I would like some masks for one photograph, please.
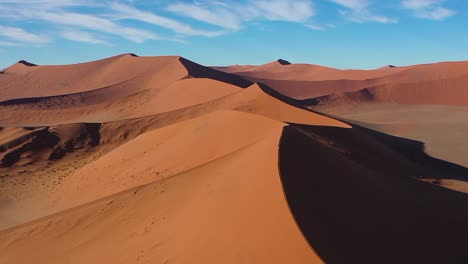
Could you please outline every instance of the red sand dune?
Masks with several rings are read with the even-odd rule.
[[[261,79],[276,80],[310,81],[337,80],[341,80],[345,79],[350,80],[359,80],[372,79],[387,76],[407,69],[410,67],[401,67],[383,68],[375,70],[341,70],[317,65],[307,64],[292,64],[282,59],[258,66],[241,66],[213,67],[213,68],[236,74],[241,76]]]
[[[239,87],[211,79],[195,79],[191,78],[174,81],[166,87],[142,91],[132,95],[126,96],[116,94],[114,89],[110,89],[49,97],[36,98],[25,100],[17,100],[0,103],[0,125],[5,126],[22,124],[26,126],[55,125],[60,124],[86,122],[108,122],[125,119],[147,116],[175,110],[206,102],[241,90]]]
[[[38,66],[22,61],[0,72],[0,263],[465,263],[468,258],[463,242],[468,234],[467,194],[446,188],[464,191],[463,185],[449,186],[448,182],[468,183],[468,169],[427,155],[423,143],[380,133],[309,110],[302,105],[332,112],[354,105],[379,105],[383,102],[465,104],[466,62],[402,67],[386,67],[371,71],[333,69],[314,65],[294,64],[282,60],[259,66],[233,66],[208,68],[180,57],[143,57],[127,54],[93,62],[60,66]]]
[[[373,70],[341,70],[306,64],[283,64],[276,62],[249,68],[245,71],[230,70],[229,67],[215,67],[215,68],[236,74],[252,81],[265,83],[285,95],[302,100],[317,98],[313,103],[322,105],[335,104],[347,104],[367,102],[385,102],[423,104],[429,104],[468,105],[468,89],[465,84],[468,79],[468,62],[449,62],[401,67],[386,67]]]
[[[114,262],[131,263],[135,262],[224,263],[236,263],[240,261],[253,261],[261,263],[321,263],[302,236],[291,215],[283,194],[277,168],[277,150],[283,124],[279,122],[249,114],[221,111],[145,134],[126,144],[74,174],[65,185],[60,197],[68,205],[84,205],[2,233],[0,262],[28,263],[34,261],[53,263]],[[58,251],[67,253],[51,258],[51,254]],[[150,182],[155,183],[137,188],[133,187]],[[214,137],[226,143],[222,147]],[[21,253],[28,247],[28,254]],[[20,238],[23,234],[28,234],[27,238]]]

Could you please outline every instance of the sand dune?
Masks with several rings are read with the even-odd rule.
[[[62,175],[51,184],[47,178],[41,177],[44,173],[42,167],[47,166],[54,170],[63,170],[68,161],[72,163],[72,168],[67,168],[65,173],[71,177],[74,171],[79,168],[76,164],[85,165],[81,160],[74,160],[75,155],[89,151],[97,152],[104,148],[107,151],[133,139],[143,133],[204,115],[217,110],[226,110],[230,109],[252,113],[280,121],[304,124],[311,124],[328,126],[349,127],[347,124],[288,104],[275,97],[270,88],[253,85],[248,88],[208,102],[170,112],[143,117],[104,123],[60,125],[42,129],[45,133],[54,139],[50,144],[38,147],[35,153],[42,153],[41,155],[35,154],[33,158],[24,154],[28,152],[29,148],[7,147],[3,156],[9,157],[14,153],[14,158],[3,171],[22,171],[27,170],[34,180],[36,174],[41,175],[36,182],[27,184],[43,191],[30,195],[25,198],[16,194],[23,189],[24,180],[20,182],[19,186],[13,188],[13,198],[8,196],[5,198],[9,204],[17,204],[4,209],[5,212],[16,213],[25,217],[19,217],[14,221],[0,222],[0,226],[8,227],[14,223],[18,224],[51,213],[52,196],[59,190],[58,186],[67,186],[66,177]],[[185,165],[179,163],[181,158],[187,159],[187,155],[182,155],[177,159],[169,155],[167,150],[158,155],[158,159],[172,157],[174,164],[164,169],[182,171],[197,165]],[[103,170],[108,171],[110,167],[121,168],[117,166],[108,166],[100,165],[84,172],[80,175],[100,175]],[[108,178],[104,181],[113,181],[124,184],[129,177],[128,170],[118,169],[115,173],[115,177],[122,177],[118,180]],[[69,186],[88,186],[102,196],[105,192],[92,180],[89,184],[72,182]],[[21,207],[28,208],[31,203],[36,207],[44,208],[39,213],[29,214],[18,212],[16,208]],[[140,181],[130,181],[133,187],[161,177],[161,175],[154,176],[147,179],[137,177]],[[199,163],[212,159],[212,156],[206,156],[202,152],[192,154],[199,158]],[[185,128],[182,124],[168,134],[175,135],[178,130],[191,132],[191,128]],[[89,129],[79,133],[69,129],[71,127],[85,127]],[[63,165],[50,165],[50,160],[60,160],[65,159]],[[131,175],[137,175],[147,167],[143,166]],[[7,178],[6,184],[15,184],[14,178]],[[231,125],[224,126],[236,128],[237,124],[233,121]],[[183,134],[183,138],[190,138],[191,134]],[[174,142],[165,137],[162,141]],[[132,165],[137,157],[130,159]],[[154,166],[153,162],[149,162],[148,166]],[[203,83],[207,83],[203,79],[199,79]],[[96,143],[90,145],[89,140]],[[107,186],[112,189],[112,183]],[[44,198],[44,192],[49,193]],[[221,127],[213,130],[221,130]],[[69,131],[60,133],[57,131]],[[93,189],[92,185],[99,189]],[[150,140],[147,145],[154,141]],[[201,150],[205,148],[200,145]]]
[[[277,130],[281,131],[282,123],[254,115],[230,111],[215,111],[215,112],[159,129],[145,133],[116,149],[100,159],[84,167],[72,175],[64,182],[62,190],[57,194],[58,198],[64,201],[72,207],[108,196],[138,186],[166,178],[211,162],[258,142],[269,130]],[[216,136],[217,140],[212,140]]]
[[[329,105],[336,108],[336,105],[355,104],[374,102],[381,102],[423,104],[468,105],[468,89],[465,84],[468,77],[467,62],[449,62],[398,67],[385,67],[374,70],[342,70],[307,64],[283,64],[275,62],[263,65],[250,67],[244,71],[238,71],[234,69],[243,69],[235,66],[233,70],[228,67],[216,67],[214,68],[236,74],[252,81],[264,83],[285,95],[301,100],[305,100],[304,103],[325,108]]]
[[[204,79],[189,79],[180,81],[149,98],[150,104],[136,106],[140,111],[141,118],[132,118],[102,123],[97,123],[94,117],[82,115],[79,121],[87,123],[86,127],[95,126],[97,135],[93,136],[101,143],[105,144],[123,142],[131,139],[145,132],[199,116],[217,110],[237,110],[256,114],[280,121],[304,124],[329,125],[343,127],[349,127],[347,124],[286,103],[275,97],[274,91],[266,87],[261,87],[255,84],[245,89],[238,89],[222,83]],[[71,138],[79,138],[80,134],[73,133],[62,136],[58,134],[53,130],[76,126],[81,127],[86,126],[82,123],[75,123],[67,125],[56,124],[52,121],[65,121],[72,122],[74,119],[64,119],[63,114],[68,111],[59,109],[53,110],[47,109],[48,115],[42,115],[38,117],[31,115],[27,115],[17,110],[18,116],[23,116],[33,121],[26,121],[20,118],[11,118],[11,122],[15,120],[20,123],[11,123],[9,125],[34,126],[47,126],[52,124],[52,130],[45,128],[44,130],[54,138],[45,148],[50,149],[48,153],[58,146],[58,142],[67,142]],[[109,112],[96,110],[94,115],[109,116]],[[140,109],[150,108],[158,114],[146,115],[144,113],[152,113]],[[4,144],[8,154],[14,147]],[[172,97],[181,93],[181,89],[185,92],[175,99]],[[215,95],[216,99],[204,102],[210,97]],[[193,90],[196,95],[192,95],[189,89]],[[214,83],[217,87],[209,87]],[[170,104],[171,100],[177,102]],[[12,129],[8,127],[5,132]],[[177,108],[171,111],[163,111]],[[223,92],[228,95],[222,96]]]
[[[201,118],[146,134],[123,146],[84,170],[82,176],[74,175],[71,179],[79,178],[69,187],[84,187],[80,190],[66,189],[66,199],[92,200],[143,183],[151,178],[155,183],[123,192],[115,195],[2,233],[0,262],[29,263],[33,261],[53,263],[81,263],[85,262],[144,263],[237,263],[241,261],[264,263],[322,263],[309,247],[297,227],[285,201],[277,168],[277,149],[283,123],[239,112],[216,112]],[[182,164],[174,164],[175,159],[193,169],[181,174],[176,174]],[[215,132],[227,145],[220,148],[219,141],[211,141]],[[182,156],[176,153],[182,150],[185,157],[191,157],[196,160],[180,160]],[[99,168],[98,177],[86,173]],[[148,141],[156,141],[152,149],[147,149]],[[176,148],[182,139],[186,144],[184,148]],[[196,159],[201,159],[209,162],[201,165]],[[56,257],[56,251],[68,253]],[[136,164],[129,168],[126,160]],[[121,169],[121,177],[113,174]],[[211,157],[199,157],[200,153]],[[154,160],[160,160],[160,164],[154,164]],[[105,174],[101,171],[111,167]]]
[[[341,70],[317,65],[307,64],[292,64],[287,61],[281,59],[276,61],[258,66],[241,66],[215,67],[213,68],[242,76],[262,79],[275,80],[311,81],[336,80],[361,80],[378,78],[393,74],[407,69],[410,67],[401,67],[383,68],[375,70]]]
[[[331,69],[313,65],[294,64],[286,65],[275,62],[265,65],[244,67],[239,66],[219,68],[218,69],[237,74],[250,80],[267,84],[282,94],[298,99],[300,103],[312,109],[339,117],[380,131],[421,141],[427,144],[426,152],[433,156],[467,167],[468,163],[465,158],[463,134],[466,119],[463,115],[458,118],[464,112],[463,107],[468,106],[468,92],[466,84],[468,76],[468,62],[447,62],[400,67],[390,65],[374,70],[363,71]],[[464,183],[450,182],[451,188],[465,189]]]
[[[18,63],[6,69],[0,77],[0,84],[2,88],[0,96],[0,101],[22,98],[52,96],[83,92],[90,91],[118,84],[124,84],[130,81],[133,92],[139,91],[150,88],[165,86],[176,80],[184,77],[188,73],[184,66],[178,62],[179,57],[138,57],[129,54],[125,54],[97,61],[73,65],[45,66],[28,66],[22,63]],[[18,87],[23,87],[26,89],[18,89]]]
[[[126,54],[97,61],[73,65],[47,66],[36,66],[21,62],[9,67],[0,76],[0,126],[12,126],[16,125],[31,126],[46,126],[69,123],[92,122],[106,122],[152,115],[198,104],[229,94],[243,87],[248,87],[251,83],[236,76],[217,71],[197,64],[177,56],[157,57],[141,57],[131,54]]]
[[[463,243],[467,234],[468,178],[468,169],[464,165],[463,135],[466,99],[466,62],[429,64],[404,67],[387,66],[374,70],[340,70],[314,65],[294,64],[281,60],[259,66],[241,65],[209,68],[178,56],[147,57],[125,54],[106,59],[72,65],[40,66],[21,61],[0,73],[0,263],[466,263],[468,259]],[[362,126],[405,137],[393,137]]]
[[[270,119],[234,112],[216,112],[149,132],[138,137],[98,160],[84,167],[69,177],[63,184],[63,190],[56,195],[67,204],[76,199],[82,202],[72,202],[73,206],[92,201],[128,189],[180,173],[205,164],[250,145],[255,143],[264,132],[264,130],[277,123]],[[331,119],[325,118],[317,118],[311,113],[310,121],[305,124],[312,124],[349,127],[343,123],[335,122]],[[211,140],[216,137],[216,141]],[[157,165],[153,162],[157,160]]]
[[[0,103],[0,126],[12,126],[16,125],[31,126],[46,126],[72,123],[91,122],[95,123],[108,122],[126,119],[142,117],[175,110],[199,104],[239,91],[239,87],[211,79],[184,79],[176,81],[166,87],[142,91],[132,95],[124,96],[115,92],[116,90],[111,87],[97,91],[93,91],[66,95],[36,98],[25,100],[16,100]],[[127,89],[126,84],[119,89]]]

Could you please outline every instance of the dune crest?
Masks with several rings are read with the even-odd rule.
[[[341,70],[316,65],[292,64],[282,59],[259,66],[245,65],[206,67],[179,56],[142,57],[129,53],[100,60],[70,65],[37,66],[21,61],[0,73],[0,263],[377,263],[466,263],[468,258],[464,245],[467,235],[468,167],[463,167],[464,133],[467,128],[467,62],[442,63],[401,67],[386,67],[373,70]],[[385,131],[398,137],[376,131]]]
[[[323,263],[310,248],[297,227],[285,201],[277,168],[277,150],[282,128],[285,124],[253,115],[235,111],[219,111],[196,119],[145,134],[112,152],[107,156],[84,168],[83,175],[73,175],[71,179],[78,179],[82,182],[70,182],[70,187],[83,187],[81,190],[65,189],[62,199],[99,200],[1,233],[0,248],[9,251],[1,254],[0,262],[28,263],[32,260],[53,263],[79,263],[91,261],[114,262],[134,262],[145,260],[155,262],[204,263],[209,262],[236,263],[240,261],[254,261],[258,263],[282,263],[290,261],[297,263]],[[181,148],[176,148],[182,138],[187,151],[197,151],[199,154],[186,152],[185,155],[200,159],[199,155],[216,155],[204,164],[194,163],[188,171],[179,174],[176,169],[189,161],[176,154]],[[223,138],[233,146],[225,150],[220,149],[218,141],[209,142],[214,133]],[[97,236],[102,238],[85,243],[75,240],[76,237]],[[53,250],[68,251],[67,255],[57,256],[51,259],[52,247],[43,245],[55,245]],[[141,187],[133,188],[143,183],[141,177],[156,177],[149,181],[154,183]],[[160,160],[161,173],[158,177],[153,160]],[[131,170],[124,160],[133,161],[134,174],[124,170]],[[27,241],[17,242],[22,233],[29,233]],[[156,156],[160,156],[173,164],[164,170],[165,162]],[[154,149],[144,147],[156,140]],[[96,197],[98,193],[102,196],[117,193],[104,199]],[[108,178],[118,171],[124,172],[116,177]],[[27,255],[20,253],[27,248],[31,251]],[[164,145],[172,149],[172,155],[168,150]],[[139,157],[135,165],[134,155]],[[99,248],[99,254],[94,251]],[[106,175],[102,174],[104,168]]]

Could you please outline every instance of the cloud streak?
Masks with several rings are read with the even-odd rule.
[[[186,35],[193,35],[210,37],[217,36],[223,33],[219,32],[213,31],[208,31],[198,30],[193,28],[189,25],[182,23],[176,20],[157,15],[152,13],[140,10],[131,6],[119,3],[111,3],[110,8],[116,12],[112,17],[119,20],[136,20],[155,25],[164,28],[171,30],[174,32]]]
[[[214,26],[233,31],[240,30],[245,22],[268,20],[271,21],[283,21],[297,23],[304,23],[317,13],[312,2],[307,0],[291,0],[287,1],[283,0],[249,0],[241,3],[237,2],[223,2],[213,1],[185,3],[181,2],[169,5],[167,9],[182,16],[188,17]]]
[[[27,15],[36,19],[45,21],[57,25],[72,26],[95,31],[103,32],[108,34],[117,35],[121,37],[140,44],[146,40],[159,39],[159,35],[150,31],[131,27],[126,27],[118,24],[108,19],[93,15],[70,12],[55,13],[43,11],[45,12],[28,13]]]
[[[82,31],[73,30],[70,30],[62,32],[61,36],[66,39],[77,42],[81,42],[93,44],[98,44],[110,46],[112,44],[105,40],[100,39],[88,32]]]
[[[403,0],[401,4],[405,9],[411,10],[416,17],[421,18],[433,20],[443,20],[456,14],[454,10],[444,7],[445,0]]]
[[[11,45],[15,43],[23,43],[42,44],[50,42],[50,38],[46,36],[31,33],[24,30],[20,28],[14,27],[4,26],[0,26],[0,37],[3,37],[7,39],[7,41],[3,41],[1,42],[5,45],[9,44]]]
[[[347,18],[352,21],[357,23],[374,22],[386,24],[398,23],[399,20],[396,18],[374,13],[371,9],[372,3],[370,0],[328,0],[346,9],[344,10],[339,10],[339,14]]]
[[[206,37],[216,37],[238,31],[270,21],[279,21],[297,24],[320,32],[334,27],[327,18],[327,23],[322,22],[314,2],[323,1],[335,8],[337,13],[353,22],[360,23],[374,22],[388,24],[397,23],[398,19],[394,15],[384,14],[378,9],[377,0],[210,0],[188,0],[162,1],[152,4],[129,0],[110,0],[104,1],[82,0],[0,0],[0,46],[44,45],[56,38],[60,38],[76,42],[109,45],[111,40],[123,39],[136,43],[155,40],[188,43],[188,38],[193,36]],[[446,0],[398,0],[399,6],[394,6],[394,11],[409,10],[416,17],[425,19],[442,20],[455,15],[455,11],[445,7]]]

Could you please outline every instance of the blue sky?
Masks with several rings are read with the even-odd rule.
[[[406,65],[442,61],[468,60],[468,1],[464,0],[258,0],[158,0],[112,0],[108,1],[76,0],[0,0],[0,68],[6,67],[22,59],[39,64],[64,64],[88,61],[130,52],[140,55],[180,55],[204,65],[260,64],[282,58],[290,61],[317,64],[339,68],[376,68],[387,64]]]

